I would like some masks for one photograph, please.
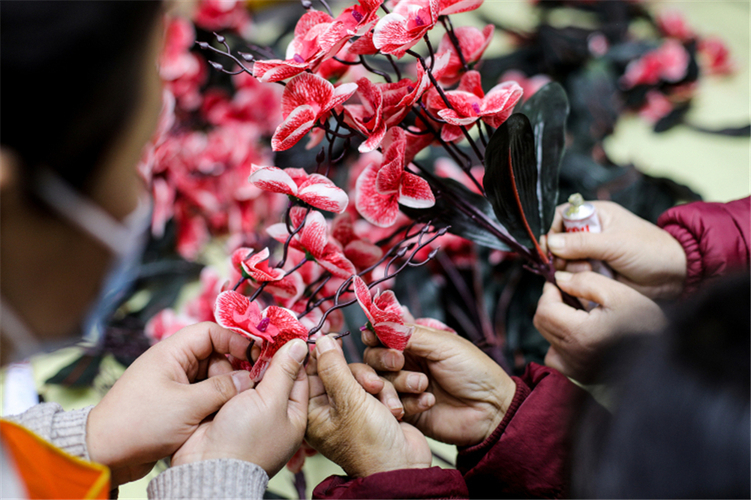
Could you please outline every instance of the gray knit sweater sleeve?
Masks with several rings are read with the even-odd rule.
[[[89,461],[86,443],[86,426],[89,413],[94,406],[90,406],[79,410],[64,411],[58,403],[43,403],[34,406],[22,414],[6,417],[7,419],[20,424],[69,454]]]
[[[262,499],[269,478],[262,468],[249,462],[231,459],[216,459],[173,467],[162,473],[150,482],[148,488],[148,497],[154,499],[186,499],[190,498],[233,499]],[[86,444],[86,426],[88,417],[93,406],[66,412],[58,403],[42,403],[31,408],[22,414],[6,417],[30,430],[59,448],[72,455],[90,461]]]
[[[254,499],[262,499],[268,480],[266,472],[260,467],[252,463],[234,459],[214,459],[172,467],[162,473],[150,482],[147,490],[149,499]]]

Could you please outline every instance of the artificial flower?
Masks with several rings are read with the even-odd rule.
[[[405,170],[406,135],[404,130],[398,127],[392,127],[388,132],[385,141],[387,143],[381,164],[372,163],[366,167],[357,179],[356,188],[356,210],[370,223],[380,227],[389,227],[395,222],[399,213],[399,204],[415,208],[427,208],[435,205],[435,199],[428,183],[420,177]]]
[[[308,204],[319,209],[339,213],[345,212],[348,203],[348,198],[346,193],[328,178],[317,173],[309,174],[302,169],[294,168],[281,169],[274,166],[260,166],[253,164],[251,168],[250,182],[259,188],[268,191],[285,194],[295,197]]]
[[[347,83],[335,87],[329,82],[319,76],[309,73],[303,73],[291,79],[285,87],[282,97],[282,116],[284,121],[278,126],[271,141],[273,151],[282,151],[290,148],[312,129],[317,122],[328,117],[330,110],[348,100],[357,91],[357,85],[353,83]]]
[[[367,328],[374,332],[384,346],[402,351],[404,350],[413,331],[412,327],[404,326],[403,311],[393,292],[389,290],[383,293],[376,292],[375,298],[371,297],[370,289],[359,276],[354,276],[353,281],[355,295],[357,300],[368,320]]]

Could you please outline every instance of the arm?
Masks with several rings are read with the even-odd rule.
[[[58,403],[43,403],[33,407],[21,414],[7,417],[7,419],[20,424],[69,454],[90,461],[86,440],[86,429],[88,417],[92,407],[65,412]]]
[[[165,471],[149,482],[147,491],[149,499],[186,498],[215,498],[262,499],[269,479],[265,471],[257,465],[246,461],[234,459],[213,459],[176,466]]]
[[[673,236],[682,246],[686,255],[686,266],[687,272],[684,293],[689,293],[697,289],[702,280],[723,275],[735,269],[749,269],[749,252],[751,237],[751,196],[743,199],[727,203],[716,203],[698,202],[671,208],[658,219],[658,225]]]
[[[457,467],[463,475],[472,498],[508,498],[531,497],[556,498],[564,497],[568,494],[569,482],[567,466],[569,455],[569,424],[570,410],[575,397],[582,392],[565,377],[555,370],[531,363],[522,377],[514,377],[516,384],[516,393],[502,421],[491,435],[480,444],[461,449],[457,461]]]

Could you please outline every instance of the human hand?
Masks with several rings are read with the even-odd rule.
[[[426,435],[443,442],[463,446],[479,444],[487,438],[501,422],[515,394],[515,384],[500,366],[469,341],[451,332],[415,325],[415,329],[403,353],[380,346],[376,337],[369,330],[363,331],[363,342],[370,347],[365,352],[365,362],[386,377],[397,382],[404,377],[402,369],[424,373],[429,381],[426,394],[417,396],[402,394],[401,398],[406,412],[404,420],[413,424]]]
[[[582,261],[586,259],[604,260],[617,274],[616,279],[652,299],[666,299],[678,297],[682,291],[686,277],[686,256],[681,244],[667,232],[630,212],[616,203],[603,201],[591,202],[596,208],[602,227],[602,233],[577,232],[565,234],[562,219],[563,204],[557,208],[551,230],[546,239],[547,248],[554,254],[556,268],[573,272],[590,269],[588,263]]]
[[[264,469],[270,477],[274,476],[289,460],[302,443],[307,421],[308,391],[308,382],[306,373],[302,366],[309,349],[306,343],[297,338],[284,345],[274,356],[263,378],[254,388],[247,390],[228,401],[211,420],[201,424],[196,431],[172,457],[172,466],[219,458],[232,458],[254,463]]]
[[[140,478],[150,471],[156,461],[172,454],[195,432],[201,422],[240,392],[253,386],[247,371],[233,371],[225,353],[245,360],[248,340],[213,323],[200,323],[185,328],[149,349],[130,366],[98,405],[91,411],[87,424],[87,447],[91,460],[108,466],[112,473],[112,484],[117,485]]]
[[[351,363],[349,367],[357,382],[370,394],[374,396],[385,405],[399,421],[405,416],[405,405],[401,398],[405,398],[409,414],[412,415],[427,410],[435,404],[435,398],[432,393],[424,392],[427,388],[429,383],[426,375],[422,373],[403,370],[396,373],[389,373],[379,374],[369,365],[362,363]]]
[[[388,408],[367,392],[358,384],[346,362],[340,347],[328,335],[317,340],[315,353],[317,374],[309,375],[310,389],[310,400],[308,408],[308,425],[306,441],[325,456],[342,467],[350,477],[363,477],[377,473],[400,469],[431,467],[432,455],[426,439],[419,431],[409,424],[397,421]]]
[[[556,273],[556,281],[561,290],[575,297],[594,302],[600,306],[588,311],[574,309],[563,302],[558,287],[546,282],[534,319],[534,325],[551,344],[545,359],[545,364],[576,380],[587,382],[593,366],[597,363],[599,350],[620,333],[655,332],[664,326],[665,318],[659,306],[651,300],[626,285],[592,272],[571,273],[560,271]]]

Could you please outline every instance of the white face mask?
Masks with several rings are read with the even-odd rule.
[[[37,177],[35,186],[38,195],[45,203],[62,217],[105,246],[112,252],[112,259],[98,294],[81,323],[83,338],[95,344],[103,339],[104,323],[110,316],[138,275],[142,254],[147,242],[151,218],[151,200],[145,197],[140,200],[137,208],[120,222],[101,208],[78,193],[56,174],[49,170],[43,170]],[[14,346],[17,356],[21,359],[41,350],[51,351],[71,341],[41,342],[5,303],[1,302],[3,330]]]

